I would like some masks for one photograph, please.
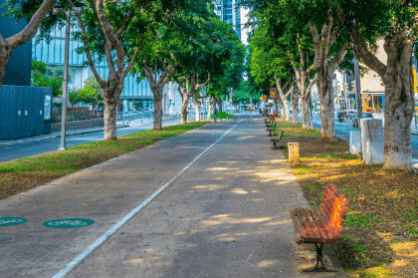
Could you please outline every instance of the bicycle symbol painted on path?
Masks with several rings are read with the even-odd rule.
[[[5,226],[17,225],[25,223],[28,221],[26,218],[14,217],[0,217],[0,227]]]
[[[90,219],[80,218],[62,218],[64,219],[60,219],[50,220],[43,223],[43,226],[50,228],[74,228],[83,227],[91,225],[95,223],[94,221]]]

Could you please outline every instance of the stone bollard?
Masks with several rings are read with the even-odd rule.
[[[368,165],[377,164],[383,163],[384,153],[384,133],[381,119],[360,119],[361,131],[361,144],[363,157],[363,161]]]
[[[351,130],[350,133],[349,146],[349,150],[351,154],[359,154],[362,152],[361,143],[361,139],[360,132],[355,130]]]
[[[299,142],[289,142],[288,145],[289,158],[289,162],[299,162]]]

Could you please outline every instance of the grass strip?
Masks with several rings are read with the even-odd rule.
[[[349,144],[339,139],[331,140],[321,138],[319,130],[305,130],[301,128],[301,124],[294,124],[289,121],[277,121],[276,135],[279,129],[286,131],[281,142],[287,157],[287,142],[299,142],[300,156],[300,162],[291,164],[293,172],[302,188],[305,196],[313,209],[318,209],[325,189],[325,184],[329,181],[333,182],[336,186],[353,204],[348,213],[340,240],[332,245],[348,277],[415,277],[418,266],[418,254],[416,250],[418,235],[418,174],[401,170],[385,170],[381,164],[367,166],[358,156],[353,156],[348,152]]]
[[[56,151],[30,157],[19,159],[13,161],[0,163],[0,199],[4,199],[37,186],[45,184],[53,180],[77,171],[105,161],[113,158],[139,149],[145,146],[153,144],[154,142],[175,136],[205,125],[210,122],[193,122],[186,125],[177,125],[165,127],[161,130],[149,130],[136,133],[121,137],[114,141],[102,141],[74,146],[69,148],[65,151]]]

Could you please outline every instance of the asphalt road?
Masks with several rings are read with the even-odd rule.
[[[0,147],[0,162],[4,162],[36,155],[58,150],[60,143],[61,138],[56,138],[52,139],[49,139],[38,141]],[[95,142],[103,140],[104,134],[103,132],[98,132],[96,133],[92,133],[79,135],[69,136],[66,139],[66,148],[82,144]],[[117,129],[117,136],[119,137],[146,130],[152,129],[153,122],[150,124],[145,124],[141,126],[136,126],[127,128],[123,128]],[[176,120],[163,122],[164,125],[179,123],[179,119]]]

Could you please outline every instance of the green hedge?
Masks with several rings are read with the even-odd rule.
[[[228,118],[232,119],[234,118],[233,115],[229,114],[225,112],[218,112],[217,117],[219,119],[224,119]],[[214,119],[214,115],[211,115],[211,119]]]

